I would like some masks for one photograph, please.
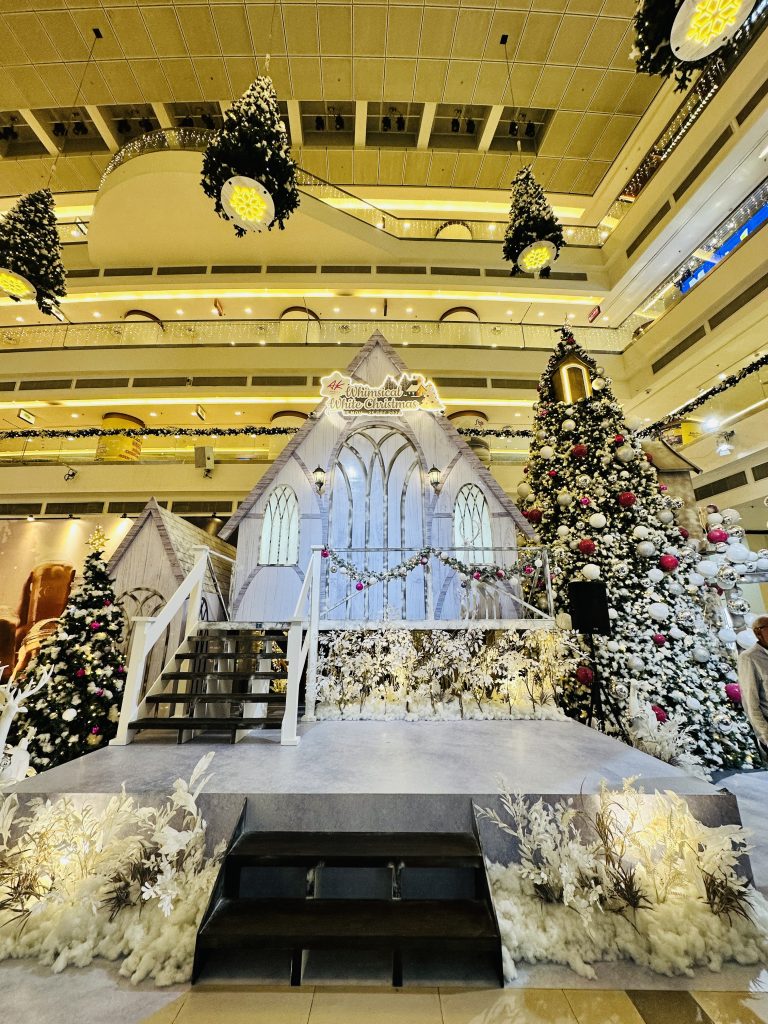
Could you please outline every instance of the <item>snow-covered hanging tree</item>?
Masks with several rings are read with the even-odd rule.
[[[225,113],[223,127],[216,132],[204,155],[202,185],[204,192],[213,199],[217,214],[225,219],[234,221],[236,234],[241,237],[249,230],[271,229],[276,223],[283,230],[285,221],[299,205],[299,195],[296,183],[296,165],[292,158],[285,125],[281,118],[272,79],[267,76],[259,76],[248,89]]]
[[[124,615],[115,601],[114,589],[102,554],[106,539],[102,530],[97,529],[89,540],[93,552],[86,557],[81,583],[60,618],[58,628],[44,643],[25,675],[25,682],[30,682],[47,670],[51,673],[50,683],[27,704],[27,713],[16,720],[19,736],[28,735],[32,766],[40,771],[56,766],[106,744],[116,731],[125,673],[120,646],[123,637]]]
[[[562,228],[546,198],[544,191],[535,178],[531,166],[526,166],[519,170],[512,181],[511,202],[508,225],[506,230],[502,256],[513,264],[511,272],[513,276],[521,271],[543,277],[550,277],[551,263],[558,258],[561,247],[565,244]]]
[[[21,197],[4,219],[0,220],[0,290],[16,301],[33,296],[41,313],[50,314],[66,294],[66,276],[62,261],[62,249],[56,222],[52,192],[46,188]]]
[[[668,497],[639,441],[631,436],[608,380],[591,357],[575,341],[569,329],[565,328],[541,379],[526,480],[517,488],[524,514],[535,527],[543,544],[551,547],[557,568],[555,586],[558,609],[568,611],[568,585],[573,579],[605,581],[613,636],[597,638],[595,667],[601,681],[628,725],[629,686],[633,683],[637,698],[653,705],[659,718],[675,715],[691,735],[692,753],[713,769],[739,766],[751,758],[752,745],[747,721],[726,694],[725,686],[735,678],[733,655],[706,619],[702,596],[703,578],[695,572],[700,556],[686,540],[688,532],[676,526],[675,513],[681,502]],[[589,700],[590,669],[584,664],[565,685],[567,712],[583,720]]]

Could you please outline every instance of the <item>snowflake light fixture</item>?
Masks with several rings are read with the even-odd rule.
[[[240,227],[246,230],[260,232],[266,229],[274,217],[274,204],[271,196],[260,182],[254,179],[242,176],[236,176],[227,180],[222,187],[221,194],[222,205],[227,215]]]
[[[34,286],[23,276],[8,268],[0,268],[0,290],[16,302],[25,299],[33,298],[36,293]]]
[[[548,241],[537,241],[523,249],[517,260],[518,267],[525,273],[538,274],[552,263],[556,250],[554,245]]]
[[[734,36],[749,15],[752,5],[751,0],[685,0],[678,12],[672,27],[670,42],[672,50],[678,60],[686,62],[699,60],[711,54]]]

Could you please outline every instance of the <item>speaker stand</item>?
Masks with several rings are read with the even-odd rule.
[[[606,710],[622,738],[626,743],[630,744],[630,740],[622,721],[620,712],[609,690],[603,690],[599,673],[597,667],[597,661],[595,652],[594,633],[591,632],[584,634],[588,639],[588,644],[593,670],[593,677],[590,689],[590,698],[587,724],[591,727],[595,718],[605,732]]]

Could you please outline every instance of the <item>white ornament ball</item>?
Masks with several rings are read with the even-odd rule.
[[[696,571],[689,572],[688,580],[691,586],[700,587],[706,582],[705,577]]]
[[[747,561],[749,557],[749,549],[744,545],[740,543],[734,543],[727,546],[726,556],[728,560],[734,563],[743,563]]]
[[[612,653],[617,653],[619,650],[619,643],[615,640],[609,640],[606,644],[606,648]]]
[[[668,584],[668,592],[674,596],[680,596],[685,592],[685,588],[679,583],[675,581],[670,581]]]
[[[739,632],[736,637],[736,641],[739,646],[744,649],[748,649],[754,646],[756,642],[756,638],[754,632],[750,629],[746,629]]]
[[[723,522],[728,525],[733,525],[741,521],[741,515],[738,510],[731,508],[726,508],[721,510],[721,514],[723,518]]]
[[[557,528],[557,534],[562,540],[568,537],[570,533],[570,527],[562,525]]]
[[[556,500],[558,505],[562,507],[567,507],[571,505],[574,500],[573,495],[565,491],[558,494]]]
[[[684,638],[686,634],[676,626],[672,626],[668,633],[669,637],[674,640],[679,640]]]
[[[652,602],[648,607],[648,614],[654,621],[663,622],[669,617],[670,611],[669,606],[663,602]]]
[[[665,573],[657,567],[653,567],[647,574],[652,583],[659,583],[665,577]]]
[[[701,576],[707,579],[713,578],[717,575],[718,569],[718,565],[713,561],[705,559],[699,562],[696,567],[696,572]]]
[[[523,499],[527,498],[532,492],[531,486],[525,481],[521,481],[517,487],[517,493],[519,498]]]
[[[650,557],[655,553],[656,549],[652,542],[645,540],[639,542],[636,547],[637,554],[643,557]]]
[[[607,519],[602,513],[596,512],[590,516],[588,521],[591,527],[598,529],[604,528],[607,524]]]
[[[540,454],[543,459],[548,460],[553,459],[555,452],[553,447],[549,445],[544,445],[540,450]]]
[[[622,445],[616,450],[616,455],[619,460],[625,463],[632,461],[634,459],[635,455],[634,449],[628,445]]]
[[[737,635],[736,631],[729,627],[724,627],[719,630],[717,635],[721,642],[726,643],[733,643],[737,641]]]
[[[650,532],[646,526],[639,525],[634,528],[632,535],[635,540],[644,540],[648,538]]]
[[[62,714],[61,716],[63,720],[68,722],[72,721],[76,717],[77,711],[73,708],[67,708]]]
[[[562,429],[567,432],[571,432],[576,429],[576,422],[572,419],[565,419],[562,424]]]
[[[674,520],[674,515],[672,511],[666,509],[661,511],[656,515],[659,521],[664,524],[671,524]]]
[[[695,646],[692,653],[694,661],[702,664],[707,662],[710,657],[710,653],[704,646]]]
[[[599,392],[603,390],[606,386],[606,382],[603,378],[599,377],[595,377],[592,382],[592,387],[593,391]]]
[[[756,569],[762,572],[768,571],[768,558],[762,557],[758,557],[756,564]]]
[[[641,658],[635,655],[630,655],[627,660],[627,664],[630,670],[634,672],[640,672],[644,666],[644,664]]]
[[[719,513],[708,513],[706,521],[708,526],[713,527],[718,526],[722,523],[723,519],[722,515]]]
[[[614,621],[618,619],[619,615],[618,611],[614,608],[610,608],[608,613],[610,621]]]
[[[586,580],[593,581],[600,577],[600,570],[599,566],[593,563],[588,563],[582,567],[581,572],[582,575]]]

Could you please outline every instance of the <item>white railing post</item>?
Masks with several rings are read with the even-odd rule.
[[[287,652],[288,668],[288,678],[285,707],[281,729],[281,745],[287,745],[296,746],[300,742],[297,733],[298,699],[301,671],[301,652],[303,627],[301,622],[292,621],[288,634]]]
[[[135,719],[139,704],[144,677],[148,650],[148,636],[151,625],[156,621],[153,617],[136,617],[132,620],[133,627],[121,708],[116,735],[111,741],[111,745],[126,745],[132,741],[133,733],[129,728],[129,723]]]
[[[206,572],[210,551],[206,545],[196,545],[192,549],[196,556],[192,572],[197,576],[190,592],[188,600],[186,619],[186,628],[185,632],[187,636],[196,629],[200,620]]]
[[[309,645],[306,680],[305,703],[305,720],[311,721],[315,720],[316,691],[317,687],[317,665],[319,634],[319,621],[322,565],[320,551],[321,547],[314,547],[311,565],[312,576],[310,598],[309,634],[308,639]]]

